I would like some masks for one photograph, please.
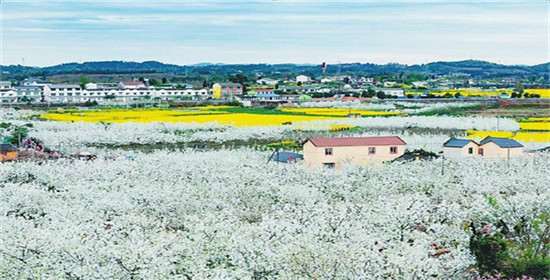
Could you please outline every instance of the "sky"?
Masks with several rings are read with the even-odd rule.
[[[349,63],[354,62],[383,64],[388,63],[419,64],[436,61],[451,61],[475,59],[510,65],[518,64],[531,65],[549,62],[549,26],[550,2],[545,0],[509,1],[469,0],[440,2],[435,0],[415,1],[317,1],[310,0],[294,1],[279,0],[266,1],[201,1],[197,0],[147,1],[140,0],[128,1],[72,1],[0,0],[0,65],[22,64],[28,66],[49,66],[63,63],[112,60],[135,61],[158,61],[171,64],[186,65],[205,62],[234,64],[247,63]]]

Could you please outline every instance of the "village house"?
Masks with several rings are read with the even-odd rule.
[[[43,91],[44,90],[40,87],[36,86],[16,86],[11,89],[15,92],[15,98],[12,102],[22,102],[26,100],[29,101],[33,100],[34,101],[40,101],[42,97]]]
[[[214,99],[231,99],[237,95],[242,95],[243,93],[243,87],[241,84],[237,83],[215,83],[212,87],[212,94]]]
[[[246,93],[249,95],[262,94],[274,94],[274,89],[270,88],[255,88],[250,90]]]
[[[491,158],[508,158],[522,155],[524,146],[515,140],[506,138],[502,138],[492,137],[489,136],[480,141],[478,151],[478,155],[482,157]]]
[[[0,90],[0,102],[3,103],[9,103],[17,101],[17,91],[12,88],[13,89],[4,90]]]
[[[405,95],[404,90],[400,88],[378,88],[380,89],[376,89],[376,91],[380,91],[384,93],[385,95],[399,97],[404,97]]]
[[[28,79],[24,79],[20,84],[22,86],[36,86],[43,87],[49,84],[52,84],[49,82],[41,79],[35,78],[26,78]]]
[[[387,136],[383,137],[358,137],[336,138],[308,138],[303,145],[304,162],[307,166],[314,167],[339,168],[341,164],[347,162],[359,165],[375,165],[394,160],[404,154],[406,143],[400,138],[396,136]]]
[[[282,96],[277,94],[269,93],[261,93],[254,96],[254,99],[262,101],[275,101],[282,100]]]
[[[44,97],[46,101],[67,103],[78,102],[80,101],[81,89],[80,85],[74,84],[53,84],[51,85],[46,85],[43,90]]]
[[[0,90],[7,90],[11,89],[12,85],[11,87],[11,82],[9,81],[0,81]]]
[[[443,144],[443,153],[446,158],[454,158],[473,157],[477,156],[478,152],[478,145],[475,141],[468,139],[463,139],[451,138]]]
[[[93,90],[100,89],[115,89],[119,87],[119,85],[115,83],[88,83],[86,84],[85,85],[85,89]]]
[[[296,77],[296,80],[297,84],[298,82],[303,83],[309,83],[313,80],[308,76],[304,75],[300,75]]]
[[[0,162],[17,160],[18,158],[18,149],[13,145],[9,143],[2,143],[4,144],[0,144]]]
[[[508,158],[523,155],[523,145],[513,139],[492,137],[489,136],[485,138],[478,143],[469,139],[462,139],[452,138],[443,144],[443,155],[447,158],[462,158],[471,157],[494,158]]]
[[[269,78],[261,78],[256,81],[257,84],[262,85],[275,85],[280,81],[278,80],[277,80]]]
[[[126,82],[120,82],[117,86],[121,89],[137,89],[146,88],[145,84],[142,82],[128,81]]]

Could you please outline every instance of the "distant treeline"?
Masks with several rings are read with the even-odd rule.
[[[144,73],[159,73],[177,75],[208,77],[214,75],[226,76],[238,73],[253,77],[264,76],[276,78],[292,77],[302,74],[317,78],[322,75],[321,65],[285,64],[212,64],[207,63],[185,66],[161,63],[156,61],[138,62],[110,61],[100,62],[68,63],[47,67],[32,67],[17,65],[1,66],[2,80],[13,79],[18,80],[30,77],[45,77],[64,74],[121,74]],[[346,63],[334,65],[329,64],[325,75],[333,75],[337,74],[357,76],[373,76],[379,74],[386,74],[403,75],[411,73],[418,73],[425,77],[447,75],[463,75],[479,79],[504,78],[515,78],[548,81],[550,62],[533,66],[513,65],[506,65],[474,60],[467,60],[454,62],[436,62],[419,65],[408,65],[393,63],[383,65],[368,63]]]

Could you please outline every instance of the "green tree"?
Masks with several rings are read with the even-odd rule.
[[[80,84],[81,88],[85,88],[85,85],[88,83],[90,83],[90,79],[88,77],[84,76],[82,76],[79,80],[79,86]]]
[[[149,81],[149,84],[152,86],[158,86],[160,84],[159,81],[153,78],[152,77]]]
[[[13,129],[9,137],[10,139],[10,143],[12,143],[14,145],[19,146],[22,140],[23,141],[28,135],[28,131],[29,133],[28,127],[24,125],[20,125],[22,126],[12,126],[12,130]]]
[[[365,93],[364,91],[364,96],[367,97],[374,97],[376,95],[376,91],[374,89],[370,88],[369,87]]]
[[[520,92],[518,93],[523,93],[524,91],[524,87],[522,81],[519,81],[519,80],[515,82],[515,87],[514,87],[516,91]]]
[[[234,83],[239,83],[244,85],[247,81],[248,83],[248,77],[240,73],[239,73],[234,76],[230,77],[229,80]]]
[[[470,239],[470,250],[475,257],[480,274],[484,275],[501,273],[506,278],[515,278],[524,276],[528,276],[537,279],[550,278],[550,229],[550,214],[545,212],[530,218],[521,217],[520,221],[512,228],[509,228],[503,220],[499,220],[496,226],[498,232],[490,232],[491,227],[488,225],[483,225],[479,231],[473,223],[469,224],[473,234]],[[490,206],[496,209],[498,208],[498,202],[493,198],[489,196],[488,201]]]

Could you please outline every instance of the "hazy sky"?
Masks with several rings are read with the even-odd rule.
[[[33,66],[44,66],[62,63],[107,60],[143,61],[152,60],[182,65],[202,62],[225,63],[314,63],[361,62],[384,63],[393,62],[413,64],[445,60],[477,59],[506,64],[522,64],[533,65],[549,61],[549,2],[545,0],[513,2],[509,1],[397,1],[249,1],[245,2],[227,1],[70,1],[42,1],[4,0],[1,4],[1,65],[22,64]]]

